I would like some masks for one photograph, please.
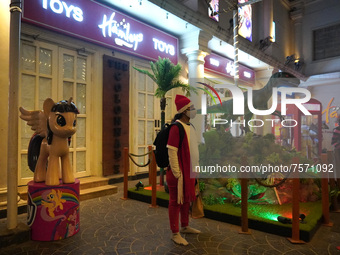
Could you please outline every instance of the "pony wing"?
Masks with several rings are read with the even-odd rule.
[[[44,137],[48,136],[47,135],[47,119],[45,115],[41,110],[30,111],[23,109],[25,108],[20,107],[19,109],[21,113],[20,118],[26,121],[27,123],[27,125],[31,126],[31,129],[36,132],[39,136]]]

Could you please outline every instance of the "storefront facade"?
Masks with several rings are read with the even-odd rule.
[[[122,173],[122,147],[129,147],[129,153],[144,154],[153,140],[156,128],[154,123],[160,117],[159,104],[153,95],[156,87],[152,80],[134,70],[133,66],[144,69],[149,69],[149,61],[156,61],[159,57],[169,57],[173,63],[178,63],[178,39],[173,36],[132,18],[116,10],[92,1],[44,1],[40,2],[25,0],[23,7],[22,42],[21,47],[21,80],[19,96],[19,104],[29,110],[42,109],[42,104],[45,98],[50,97],[58,101],[72,97],[79,109],[77,134],[72,139],[70,150],[75,177],[92,176],[109,176]],[[25,184],[32,175],[27,166],[27,147],[33,131],[20,120],[19,125],[19,184]],[[169,104],[166,115],[169,119],[173,115],[171,106],[172,98],[169,93]],[[131,165],[131,174],[146,170]]]
[[[220,46],[227,45],[225,41],[213,36],[211,32],[200,29],[182,19],[177,18],[177,23],[183,24],[182,32],[177,28],[170,29],[166,32],[151,26],[116,9],[114,1],[111,6],[90,0],[75,1],[71,0],[48,0],[38,1],[24,0],[23,4],[21,42],[19,105],[29,110],[40,110],[45,98],[50,97],[57,101],[72,97],[80,111],[78,118],[78,130],[71,143],[70,152],[73,167],[76,177],[93,176],[112,176],[122,173],[122,150],[125,146],[129,147],[129,152],[136,154],[144,154],[153,141],[159,126],[160,112],[158,99],[153,96],[156,86],[147,76],[139,73],[133,67],[150,69],[149,61],[156,61],[159,57],[167,57],[175,64],[180,63],[183,67],[182,80],[192,85],[196,79],[219,78],[222,82],[233,83],[232,69],[233,63],[229,58],[231,53]],[[27,150],[32,131],[23,121],[19,120],[18,135],[18,185],[25,185],[33,177],[27,166]],[[270,76],[272,67],[257,59],[255,60],[262,65],[255,70],[248,68],[240,81],[246,86],[261,87],[262,71],[264,65],[269,71],[265,74]],[[174,91],[167,95],[166,117],[169,122],[174,114],[173,95],[181,91]],[[210,62],[213,56],[229,63],[220,70]],[[130,164],[130,175],[146,171],[146,169]],[[163,10],[165,21],[176,17]],[[249,59],[255,59],[249,54],[243,54]],[[147,159],[141,159],[138,163],[144,163]],[[5,182],[0,186],[6,188]],[[149,3],[138,3],[142,6]],[[220,41],[219,47],[214,46]]]
[[[161,8],[155,1],[134,1],[119,4],[119,1],[67,0],[44,0],[40,1],[24,0],[23,5],[21,41],[19,105],[29,110],[41,110],[43,100],[49,96],[56,100],[68,99],[72,96],[80,111],[78,118],[78,130],[72,141],[70,149],[73,167],[76,177],[93,176],[113,176],[121,173],[121,152],[123,147],[128,146],[131,153],[143,155],[152,143],[159,126],[160,113],[159,100],[153,96],[157,86],[147,77],[132,68],[150,69],[149,62],[157,60],[158,56],[170,58],[173,63],[180,63],[183,67],[181,80],[193,84],[197,78],[207,82],[211,79],[217,79],[221,83],[233,84],[232,68],[233,62],[232,31],[229,26],[232,12],[221,14],[218,23],[208,16],[207,7],[199,0],[196,5],[185,6],[176,1],[166,1]],[[283,69],[305,80],[303,73],[307,69],[295,70],[293,66],[284,65],[285,57],[294,53],[305,56],[306,65],[308,52],[304,52],[301,47],[303,42],[299,36],[289,36],[301,30],[299,14],[289,16],[290,4],[286,1],[277,1],[267,0],[253,7],[253,31],[251,40],[239,36],[240,62],[247,69],[241,73],[240,85],[257,89],[264,86],[273,72]],[[18,185],[24,185],[33,177],[27,166],[26,159],[28,143],[33,132],[23,121],[19,120],[18,159]],[[7,47],[1,48],[2,84],[7,84],[8,62],[8,37],[0,38]],[[167,95],[166,120],[170,121],[176,111],[173,102],[175,94],[182,91],[174,91]],[[9,0],[2,3],[2,20],[5,36],[9,34]],[[0,101],[1,110],[7,120],[8,93],[7,86],[1,86]],[[259,50],[259,42],[269,36],[275,37],[275,42],[270,43],[266,49]],[[1,174],[6,176],[7,156],[4,152],[0,157]],[[130,164],[131,176],[147,170]],[[7,190],[6,178],[0,178],[0,189]],[[255,131],[260,134],[271,132],[271,126]],[[6,123],[0,123],[5,138],[8,127]],[[217,58],[221,58],[219,63],[225,63],[220,71],[216,65]],[[2,152],[7,150],[7,142],[1,141]],[[221,1],[219,9],[228,8]],[[163,15],[159,20],[152,18],[157,15]],[[147,159],[141,159],[138,163],[145,163]],[[202,132],[205,127],[197,127]]]

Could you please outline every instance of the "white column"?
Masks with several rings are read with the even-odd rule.
[[[9,77],[9,42],[10,20],[10,12],[8,11],[10,2],[10,0],[2,0],[0,3],[0,20],[1,24],[0,29],[0,46],[1,44],[0,53],[0,68],[2,75],[0,75],[0,84],[2,84],[0,87],[0,109],[2,120],[0,123],[0,130],[2,137],[7,138],[8,126],[7,120],[8,118],[8,109]],[[1,174],[0,183],[0,192],[7,193],[7,139],[0,139],[0,176]],[[2,202],[8,199],[4,197],[0,197],[0,202]]]
[[[197,87],[197,81],[204,82],[204,63],[205,63],[204,59],[207,54],[208,53],[200,50],[195,50],[191,52],[189,52],[186,54],[188,58],[189,82],[191,86]],[[195,119],[191,121],[194,126],[195,126],[199,140],[201,141],[203,140],[203,136],[202,135],[204,131],[204,118],[203,116],[198,114]],[[197,90],[198,94],[192,94],[190,98],[191,100],[194,104],[196,109],[200,109],[201,107],[201,100],[202,90]]]
[[[189,84],[192,86],[197,87],[197,81],[204,82],[204,59],[206,55],[210,53],[208,46],[208,42],[212,39],[212,35],[205,31],[198,30],[194,30],[185,34],[185,35],[181,37],[181,45],[182,43],[181,53],[186,55],[188,59],[188,72]],[[204,132],[204,119],[201,115],[197,115],[197,117],[191,121],[195,127],[197,132],[199,141],[202,141],[203,139],[202,133]],[[196,109],[201,109],[201,98],[202,90],[197,90],[198,94],[197,95],[193,93],[190,98],[194,104]]]
[[[186,53],[186,55],[188,58],[189,79],[189,83],[191,79],[203,79],[204,77],[204,63],[205,63],[204,59],[207,54],[208,53],[200,50],[194,50],[194,51]]]
[[[10,75],[9,98],[9,105],[8,110],[9,114],[8,119],[8,164],[7,168],[8,174],[7,219],[7,229],[15,229],[17,226],[17,196],[18,174],[18,161],[17,163],[18,155],[18,98],[20,70],[19,66],[20,60],[20,44],[21,22],[21,0],[12,0],[11,5],[10,34],[10,62],[9,67]]]
[[[302,16],[301,18],[295,19],[294,22],[295,37],[295,41],[294,46],[295,44],[295,57],[301,59],[302,57]]]

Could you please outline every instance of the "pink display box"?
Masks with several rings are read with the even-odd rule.
[[[28,215],[27,222],[31,229],[31,239],[38,241],[50,241],[63,239],[75,235],[79,230],[80,221],[79,220],[79,186],[80,182],[77,178],[73,184],[61,184],[57,186],[48,186],[43,183],[37,183],[33,181],[28,183]]]

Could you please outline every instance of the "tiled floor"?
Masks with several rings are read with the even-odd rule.
[[[56,255],[67,254],[159,254],[242,254],[254,255],[259,254],[274,255],[279,254],[292,255],[309,254],[313,255],[318,254],[340,254],[336,247],[340,245],[340,233],[334,231],[329,227],[320,227],[310,243],[299,245],[291,244],[286,238],[253,230],[251,230],[251,235],[245,235],[239,234],[240,227],[204,218],[190,221],[191,226],[201,230],[203,234],[193,235],[184,235],[190,245],[184,247],[176,245],[170,240],[171,233],[169,228],[167,208],[149,208],[148,204],[132,200],[121,200],[122,194],[122,184],[118,184],[119,192],[116,194],[81,202],[80,209],[80,232],[74,236],[60,241],[48,242],[29,241],[18,245],[14,245],[4,248],[0,248],[0,254],[52,254]],[[340,214],[331,213],[332,219],[336,224],[340,224]],[[26,215],[22,215],[19,220],[24,220]],[[138,181],[131,181],[129,185],[133,185]]]

